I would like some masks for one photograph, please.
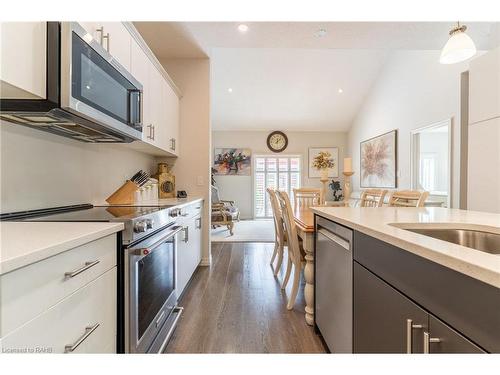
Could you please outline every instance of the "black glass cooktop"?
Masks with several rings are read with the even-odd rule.
[[[121,221],[132,219],[167,208],[169,206],[103,206],[82,205],[78,206],[69,206],[50,209],[29,211],[6,214],[1,215],[1,220],[60,222],[98,222]]]

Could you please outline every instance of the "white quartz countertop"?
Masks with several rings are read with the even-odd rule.
[[[124,229],[123,223],[85,222],[0,222],[0,275],[4,274],[63,252]]]
[[[416,228],[420,227],[431,228],[451,228],[468,229],[491,232],[500,234],[500,214],[432,207],[424,208],[398,208],[388,207],[372,208],[350,207],[315,207],[311,210],[316,214],[403,249],[427,259],[494,286],[500,289],[500,255],[492,254],[484,252],[402,229],[406,227]]]

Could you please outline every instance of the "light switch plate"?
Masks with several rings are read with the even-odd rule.
[[[203,180],[203,176],[197,176],[197,186],[202,186],[204,185]]]

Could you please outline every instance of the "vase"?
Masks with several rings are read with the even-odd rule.
[[[328,169],[321,169],[320,171],[322,181],[323,180],[329,179],[328,178]]]

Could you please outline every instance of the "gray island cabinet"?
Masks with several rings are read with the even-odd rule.
[[[352,239],[349,244],[352,260],[352,324],[352,353],[500,353],[500,289],[383,241],[352,229]],[[340,318],[334,307],[330,310],[322,309],[321,303],[327,300],[328,290],[336,289],[328,281],[328,267],[316,264],[315,286],[317,302],[316,328],[323,334],[324,328],[317,322],[326,319],[320,315],[328,311],[333,323]],[[332,225],[341,225],[324,218],[316,216],[316,233],[320,233]],[[316,259],[326,258],[323,253],[330,251],[316,234]],[[335,337],[324,338],[327,344],[338,342]],[[332,292],[330,305],[336,306]],[[328,347],[332,353],[338,352],[335,347]],[[335,335],[334,331],[327,335]]]

